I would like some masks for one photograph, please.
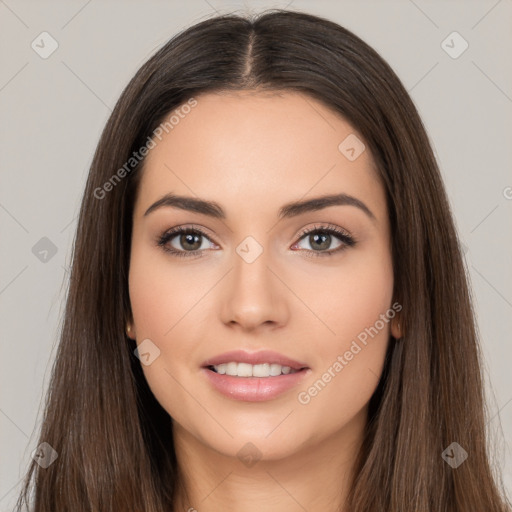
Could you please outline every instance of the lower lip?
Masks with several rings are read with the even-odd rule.
[[[311,373],[311,369],[307,368],[290,374],[271,377],[239,377],[220,374],[203,367],[201,369],[215,389],[227,397],[232,399],[253,402],[264,401],[273,399],[295,386]]]

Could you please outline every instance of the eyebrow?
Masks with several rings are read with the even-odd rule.
[[[376,218],[372,211],[368,208],[364,202],[352,196],[342,193],[338,194],[326,195],[302,201],[291,202],[280,208],[278,215],[280,219],[291,218],[309,212],[318,211],[331,206],[341,206],[346,205],[356,207],[365,213],[371,220],[375,222]],[[165,195],[151,205],[143,215],[146,216],[158,209],[164,207],[172,207],[202,214],[218,219],[225,219],[226,215],[221,206],[216,202],[185,196],[181,196],[170,193]]]

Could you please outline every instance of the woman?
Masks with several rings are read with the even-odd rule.
[[[375,51],[347,30],[327,20],[301,13],[274,10],[251,20],[232,15],[205,20],[173,38],[140,69],[124,91],[102,135],[90,171],[79,218],[65,318],[38,448],[18,504],[21,508],[33,479],[35,511],[291,510],[374,511],[503,511],[511,509],[493,476],[486,447],[483,395],[476,329],[458,240],[439,171],[418,113],[397,76]]]

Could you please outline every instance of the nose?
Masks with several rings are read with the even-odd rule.
[[[286,287],[274,269],[270,268],[267,254],[264,250],[261,255],[252,262],[248,262],[236,253],[233,258],[233,267],[223,283],[223,293],[221,311],[222,321],[227,325],[236,326],[247,331],[253,331],[264,325],[271,329],[280,327],[287,322],[289,315],[289,310],[286,298],[289,293]]]

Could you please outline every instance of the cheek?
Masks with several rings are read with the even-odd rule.
[[[165,255],[160,254],[153,248],[134,246],[132,250],[129,277],[129,283],[130,301],[138,339],[152,338],[164,340],[171,337],[172,329],[198,302],[204,294],[205,284],[199,273],[187,271],[183,272],[177,271],[178,266],[169,261]]]
[[[362,251],[350,253],[337,269],[321,269],[301,292],[303,297],[307,297],[306,301],[319,320],[318,326],[327,342],[321,346],[325,354],[330,353],[334,350],[341,350],[361,333],[375,324],[391,306],[394,280],[391,257],[388,253],[376,251]],[[391,329],[389,321],[383,325],[379,322],[378,327],[385,339]]]
[[[142,369],[149,386],[158,401],[171,416],[184,422],[198,412],[193,407],[188,394],[181,383],[187,382],[186,376],[189,369],[182,363],[189,360],[190,344],[184,343],[193,313],[193,307],[204,293],[200,286],[198,277],[193,272],[181,273],[163,257],[155,251],[136,244],[132,249],[129,276],[129,293],[138,346],[147,339],[154,343],[160,352],[148,365],[142,364]]]
[[[391,320],[396,314],[392,306],[393,276],[390,254],[382,253],[373,255],[361,253],[338,272],[331,272],[329,280],[329,286],[324,286],[322,296],[315,301],[314,297],[321,293],[319,286],[310,292],[310,303],[331,332],[324,329],[323,341],[315,346],[315,372],[299,392],[298,401],[312,417],[325,417],[325,412],[329,411],[331,427],[346,423],[364,407],[375,390],[381,375],[389,340]]]

